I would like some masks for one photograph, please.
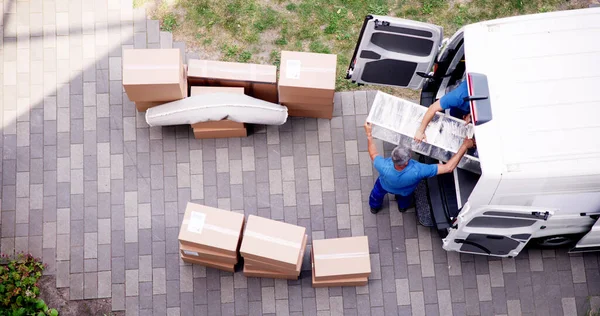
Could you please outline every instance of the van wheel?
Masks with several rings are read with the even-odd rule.
[[[575,243],[580,237],[580,235],[558,235],[554,236],[550,236],[539,238],[532,240],[533,244],[541,248],[549,248],[560,247],[570,245]]]

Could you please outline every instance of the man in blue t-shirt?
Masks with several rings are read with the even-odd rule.
[[[449,173],[455,169],[458,163],[468,149],[474,146],[474,139],[465,139],[457,153],[445,164],[424,164],[411,159],[411,149],[400,146],[397,146],[392,152],[391,157],[387,158],[378,155],[376,147],[372,140],[371,124],[367,122],[364,127],[366,132],[368,143],[368,151],[376,169],[380,174],[374,185],[370,195],[369,202],[372,213],[376,213],[381,210],[384,197],[388,193],[396,195],[399,210],[404,211],[411,206],[413,192],[421,180],[440,174]]]
[[[471,121],[470,106],[469,101],[465,101],[465,98],[469,96],[467,84],[465,79],[459,86],[449,93],[445,95],[439,100],[432,104],[428,109],[422,121],[420,126],[416,132],[414,138],[415,141],[420,142],[426,139],[425,131],[427,126],[433,118],[436,112],[442,111],[450,108],[450,114],[455,117],[463,118],[467,124]]]

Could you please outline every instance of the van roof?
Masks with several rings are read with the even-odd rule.
[[[492,107],[492,120],[475,128],[475,132],[483,174],[523,177],[579,175],[600,173],[600,40],[600,8],[585,9],[530,15],[482,22],[464,27],[466,71],[487,75]]]

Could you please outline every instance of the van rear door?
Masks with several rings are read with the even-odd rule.
[[[570,250],[570,253],[600,251],[600,220],[597,220],[590,231],[578,242],[574,248]]]
[[[347,79],[360,84],[386,85],[416,89],[420,89],[425,79],[417,73],[427,74],[431,69],[437,56],[443,37],[443,28],[436,25],[420,22],[384,16],[368,15],[364,21],[355,51],[347,72]]]
[[[534,234],[541,229],[545,229],[546,222],[555,211],[551,210],[529,207],[509,206],[487,206],[483,209],[471,210],[468,203],[459,215],[459,219],[455,228],[450,229],[448,236],[444,239],[443,246],[445,250],[502,257],[513,257],[519,254]]]

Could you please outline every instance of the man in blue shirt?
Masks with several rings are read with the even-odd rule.
[[[382,207],[384,197],[388,193],[396,195],[399,210],[404,211],[411,206],[413,192],[421,180],[440,174],[449,173],[454,170],[465,153],[470,148],[474,146],[474,139],[465,139],[457,153],[445,164],[424,164],[411,159],[411,149],[400,146],[397,146],[392,152],[391,157],[387,158],[378,155],[376,147],[373,142],[372,137],[371,124],[367,122],[364,127],[366,132],[368,143],[368,152],[374,164],[375,169],[380,173],[379,177],[376,181],[370,195],[369,202],[372,213],[377,213]]]
[[[469,97],[467,82],[465,79],[459,86],[449,93],[445,95],[439,100],[432,104],[428,109],[422,121],[420,126],[416,132],[414,138],[415,141],[420,142],[426,139],[425,131],[427,126],[433,118],[436,112],[442,111],[450,108],[450,114],[455,117],[462,118],[466,121],[467,125],[471,119],[469,101],[465,101],[465,97]]]

